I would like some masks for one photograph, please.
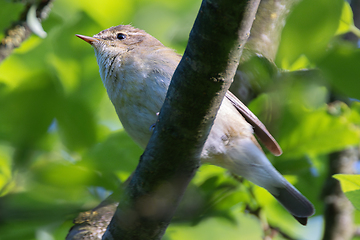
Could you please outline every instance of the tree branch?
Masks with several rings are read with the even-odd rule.
[[[30,36],[32,32],[29,27],[27,23],[27,16],[29,11],[31,7],[34,3],[33,1],[29,1],[26,5],[25,9],[20,15],[19,20],[15,22],[5,31],[5,37],[1,40],[0,45],[0,63],[8,56],[11,54],[14,49],[19,47],[23,41],[24,41]],[[40,20],[47,18],[50,7],[53,0],[41,0],[43,1],[38,1],[39,3],[37,7],[36,13],[36,17]]]
[[[246,44],[246,48],[261,54],[269,60],[274,61],[280,43],[282,31],[285,25],[287,16],[288,16],[292,9],[300,0],[262,0],[259,6],[259,10],[256,16],[249,40]]]
[[[190,36],[189,42],[184,55],[174,75],[152,137],[129,184],[113,218],[108,227],[103,239],[160,239],[163,235],[188,184],[194,175],[200,164],[200,155],[218,109],[227,90],[231,83],[239,61],[242,49],[247,39],[260,0],[247,1],[217,0],[209,1],[204,0],[202,4]]]
[[[245,50],[241,58],[240,64],[235,75],[234,82],[231,86],[230,90],[243,102],[247,104],[261,92],[261,76],[258,76],[256,71],[252,69],[249,70],[247,65],[245,63],[256,54],[261,60],[261,65],[268,69],[270,76],[278,73],[278,70],[274,63],[276,55],[281,38],[281,34],[286,22],[287,17],[293,8],[300,0],[262,0],[259,6],[254,23],[252,27],[250,36],[245,46]]]
[[[346,197],[342,191],[339,181],[338,181],[331,176],[338,173],[347,174],[354,174],[353,164],[359,159],[359,152],[357,148],[353,147],[348,149],[330,154],[329,165],[329,175],[325,183],[322,197],[325,203],[324,217],[325,221],[325,226],[323,238],[325,240],[351,240],[355,231],[355,228],[353,224],[353,211],[354,209],[351,203]]]

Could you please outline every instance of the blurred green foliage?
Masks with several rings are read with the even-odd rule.
[[[120,24],[131,24],[148,32],[181,54],[185,47],[188,36],[201,1],[184,0],[84,1],[59,0],[54,3],[48,19],[42,23],[48,36],[45,40],[33,35],[0,65],[0,240],[24,239],[28,240],[64,239],[78,213],[92,208],[126,179],[135,168],[142,151],[124,132],[102,84],[93,51],[89,45],[76,38],[75,34],[93,35],[106,28]],[[350,146],[359,145],[360,135],[360,111],[359,94],[360,84],[358,80],[360,53],[356,46],[342,41],[340,34],[356,30],[353,26],[352,13],[343,1],[304,0],[294,9],[285,26],[276,61],[277,66],[285,71],[274,75],[273,70],[262,66],[262,60],[254,58],[245,63],[251,69],[258,69],[255,75],[263,93],[250,103],[250,107],[267,125],[284,150],[284,154],[277,158],[269,157],[283,174],[316,205],[318,216],[322,213],[322,203],[319,199],[319,193],[327,173],[327,154]],[[262,208],[258,214],[263,221],[267,220],[290,235],[310,239],[285,210],[265,191],[246,181],[241,184],[223,170],[212,166],[203,166],[192,182],[182,204],[178,214],[163,239],[240,239],[262,239],[263,235],[261,221],[248,212]],[[2,32],[17,18],[24,7],[21,3],[15,3],[1,0],[0,5],[0,25]],[[348,105],[341,103],[328,105],[329,97],[335,93],[348,100]],[[309,68],[318,68],[322,74],[301,71]],[[322,226],[310,220],[309,226]]]

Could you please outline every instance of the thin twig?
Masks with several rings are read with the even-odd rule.
[[[24,11],[20,15],[18,21],[12,23],[10,27],[6,30],[3,38],[0,43],[0,63],[13,52],[14,49],[19,47],[31,34],[32,32],[29,27],[26,21],[27,15],[33,3],[28,2],[26,5]],[[37,18],[41,21],[47,18],[50,8],[51,4],[53,0],[42,0],[37,7],[36,14]]]

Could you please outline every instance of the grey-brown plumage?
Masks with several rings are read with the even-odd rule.
[[[163,103],[172,76],[180,60],[181,56],[165,46],[159,41],[144,31],[135,28],[129,25],[120,25],[100,32],[92,37],[76,35],[91,44],[94,48],[102,80],[123,126],[128,133],[141,147],[145,148],[151,136],[149,129],[157,120],[157,115]],[[242,176],[255,184],[268,190],[301,224],[305,225],[308,217],[314,214],[314,209],[311,203],[276,170],[266,157],[253,135],[255,133],[268,149],[275,155],[281,155],[281,149],[275,140],[253,113],[232,94],[228,92],[221,105],[201,155],[202,162],[213,164],[225,168],[234,173]]]

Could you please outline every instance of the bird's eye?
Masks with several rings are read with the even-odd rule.
[[[122,40],[126,38],[126,35],[122,33],[118,33],[117,35],[117,39]]]

